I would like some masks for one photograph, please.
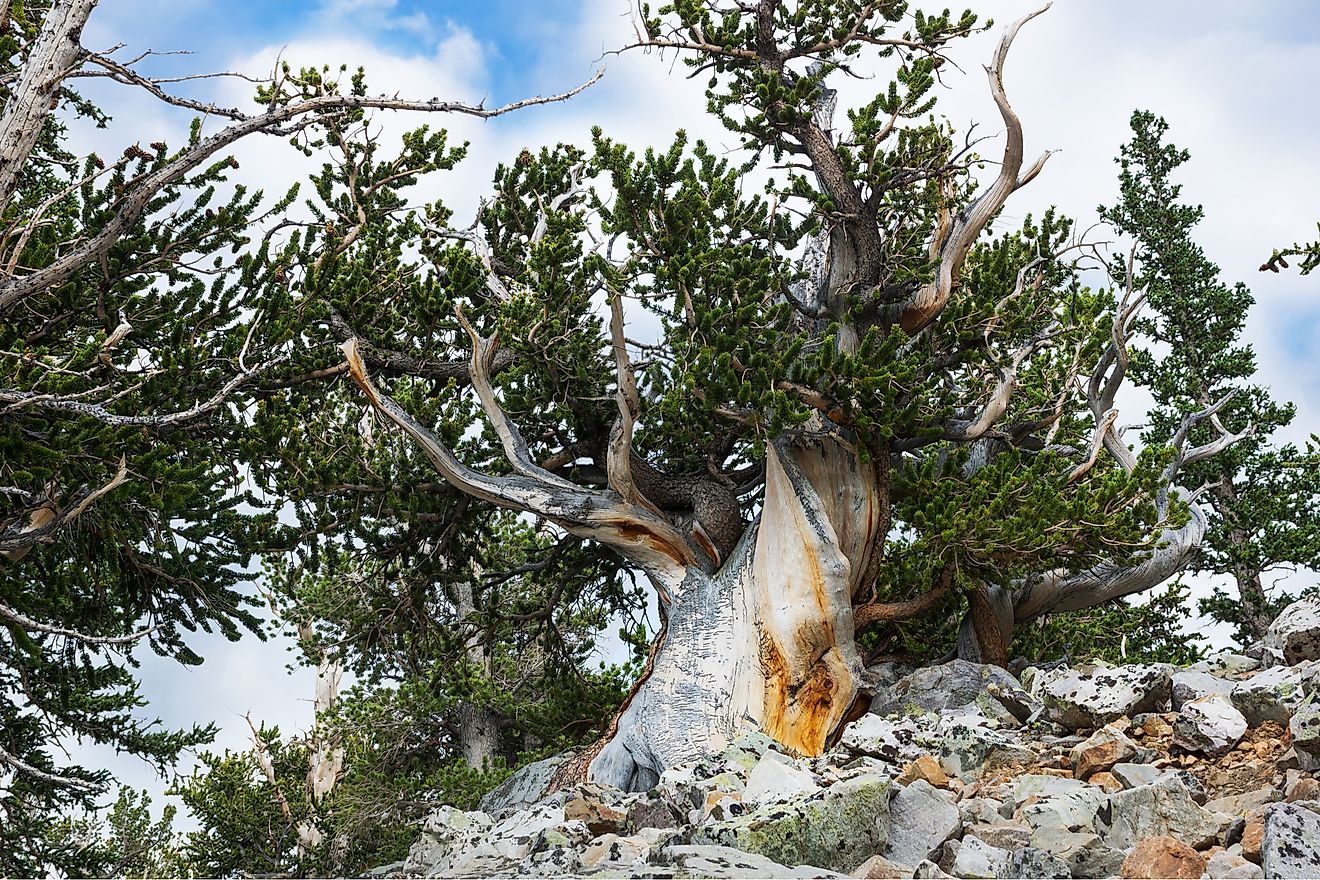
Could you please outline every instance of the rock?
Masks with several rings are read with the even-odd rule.
[[[850,876],[859,880],[904,880],[913,876],[914,870],[912,866],[895,863],[878,854],[869,858],[858,867],[851,872]]]
[[[942,718],[929,739],[937,748],[941,767],[952,776],[977,775],[983,772],[1011,766],[1029,766],[1035,762],[1036,753],[1021,743],[1016,736],[990,727],[981,716],[947,716]]]
[[[443,806],[430,814],[424,821],[419,839],[414,843],[404,864],[404,870],[409,873],[424,873],[438,866],[448,867],[458,855],[485,839],[494,824],[492,818],[482,812],[468,813],[449,806]]]
[[[1297,778],[1287,790],[1285,801],[1290,802],[1320,800],[1320,781],[1308,776]]]
[[[1272,805],[1265,811],[1260,856],[1260,862],[1265,878],[1299,878],[1320,876],[1320,815],[1301,805],[1284,803]]]
[[[852,753],[877,757],[895,765],[900,766],[916,760],[924,754],[924,750],[917,743],[917,725],[910,719],[891,720],[869,713],[845,727],[840,742],[842,747]]]
[[[845,872],[853,870],[873,854],[883,851],[889,838],[891,781],[887,777],[868,775],[845,780],[814,794],[799,795],[785,803],[763,805],[740,816],[691,829],[689,843],[699,845],[730,846],[745,852],[756,853],[780,864],[813,865],[823,869]]]
[[[742,803],[750,805],[786,800],[797,794],[808,794],[817,792],[821,789],[810,773],[795,766],[791,758],[774,751],[768,751],[752,769],[742,794]]]
[[[1206,867],[1206,860],[1195,850],[1180,841],[1168,836],[1158,836],[1144,839],[1138,842],[1121,866],[1120,877],[1130,880],[1158,880],[1163,877],[1172,880],[1199,880]]]
[[[1261,880],[1264,876],[1262,869],[1239,855],[1235,855],[1227,852],[1217,852],[1207,860],[1206,874],[1210,880]]]
[[[1042,687],[1042,699],[1050,719],[1070,729],[1099,728],[1122,717],[1161,709],[1169,701],[1171,675],[1169,667],[1161,665],[1136,665],[1124,667],[1101,669],[1088,673],[1077,670],[1047,683]]]
[[[1233,817],[1245,817],[1258,808],[1276,801],[1279,797],[1279,792],[1275,789],[1267,787],[1236,795],[1224,796],[1207,802],[1204,807],[1213,812],[1218,812]]]
[[[1174,711],[1178,711],[1187,703],[1203,697],[1218,694],[1228,696],[1237,683],[1209,673],[1186,669],[1177,671],[1173,674],[1171,686],[1171,705]]]
[[[1298,706],[1288,723],[1288,728],[1299,766],[1302,770],[1313,770],[1320,769],[1320,704],[1312,697],[1307,697]]]
[[[847,876],[809,866],[789,867],[760,855],[724,846],[704,845],[677,845],[665,848],[660,861],[680,869],[685,876],[736,880],[740,878],[814,878]]]
[[[959,878],[977,878],[977,880],[990,880],[1007,875],[1011,857],[1010,851],[993,846],[976,837],[967,837],[962,840],[953,861],[950,873]]]
[[[1074,877],[1095,878],[1116,876],[1124,859],[1124,852],[1107,845],[1098,835],[1088,832],[1072,831],[1061,825],[1051,825],[1037,828],[1033,832],[1031,846],[1035,849],[1044,851],[1066,865],[1067,870]],[[1064,873],[1056,876],[1068,876]]]
[[[872,704],[870,712],[881,715],[929,713],[950,710],[974,711],[1005,724],[1015,725],[1026,720],[1035,710],[1036,702],[1011,674],[999,667],[956,660],[949,663],[918,669],[897,682],[886,691],[884,699]]]
[[[1208,656],[1204,659],[1187,667],[1188,672],[1203,672],[1219,677],[1235,677],[1262,668],[1259,660],[1245,655],[1228,651],[1219,651]]]
[[[560,826],[569,826],[562,831],[569,846],[573,839],[588,831],[584,822],[576,829],[572,824],[581,820],[566,820],[563,808],[553,803],[541,803],[530,808],[509,814],[489,831],[487,841],[494,851],[503,857],[517,861],[528,855],[543,833]]]
[[[483,796],[480,802],[480,809],[484,812],[494,815],[533,804],[545,797],[551,778],[560,765],[573,756],[571,751],[523,766],[509,777]]]
[[[891,861],[915,865],[928,858],[947,840],[956,835],[961,829],[959,810],[952,802],[950,797],[923,780],[916,780],[896,793],[889,805],[889,838],[882,854]]]
[[[1004,876],[1026,880],[1055,880],[1071,876],[1071,869],[1068,863],[1046,851],[1032,847],[1025,847],[1012,852],[1007,870]]]
[[[1107,771],[1103,771],[1094,774],[1087,780],[1090,784],[1100,788],[1103,792],[1110,793],[1121,790],[1126,786],[1111,772]]]
[[[1005,806],[1001,801],[985,797],[968,797],[958,803],[961,820],[964,825],[989,824],[997,823],[1008,817],[1003,812]],[[1010,807],[1007,811],[1010,817],[1012,811]]]
[[[931,785],[941,789],[949,784],[949,777],[944,771],[936,759],[928,755],[923,755],[915,761],[911,762],[905,766],[895,781],[900,785],[907,785],[916,779],[922,779]]]
[[[1320,601],[1315,598],[1299,599],[1286,607],[1270,625],[1262,641],[1263,646],[1281,651],[1284,659],[1290,666],[1306,661],[1320,659]]]
[[[645,860],[652,845],[641,836],[621,837],[614,834],[606,834],[591,842],[581,854],[580,867],[590,869],[608,865],[626,868]]]
[[[1211,757],[1218,757],[1232,750],[1248,729],[1246,718],[1232,704],[1229,697],[1218,694],[1193,699],[1183,705],[1173,726],[1173,744],[1190,752],[1198,752]]]
[[[1057,826],[1075,830],[1093,832],[1098,830],[1097,815],[1106,804],[1107,797],[1102,791],[1079,780],[1033,774],[1029,774],[1020,778],[1014,786],[1013,795],[1015,809],[1014,818],[1032,827]]]
[[[1221,819],[1196,803],[1191,792],[1180,778],[1170,774],[1150,784],[1118,792],[1109,796],[1110,826],[1106,838],[1110,845],[1126,850],[1146,837],[1171,836],[1199,849],[1215,843],[1223,823]]]
[[[489,877],[502,876],[513,876],[519,873],[519,863],[497,853],[486,851],[472,851],[464,854],[442,870],[432,869],[426,877],[442,877],[446,880],[482,880]]]
[[[1240,842],[1242,856],[1247,859],[1258,864],[1261,862],[1261,856],[1264,832],[1264,820],[1262,816],[1258,818],[1247,818]]]
[[[1110,770],[1115,764],[1128,761],[1137,755],[1138,745],[1112,725],[1107,725],[1073,748],[1070,753],[1070,759],[1074,769],[1074,776],[1079,779],[1087,779],[1094,773]]]
[[[1013,851],[1028,846],[1031,839],[1031,828],[1027,825],[1010,822],[996,822],[991,824],[974,825],[966,829],[964,835],[964,842],[970,836],[975,836],[991,846],[1006,850]]]
[[[1273,721],[1286,726],[1294,712],[1304,698],[1302,673],[1299,669],[1283,666],[1278,666],[1258,673],[1238,683],[1231,694],[1232,703],[1243,715],[1250,726],[1255,727],[1267,721]]]
[[[680,820],[679,810],[656,788],[628,806],[625,830],[635,833],[644,829],[669,829],[678,827]]]
[[[1111,771],[1116,778],[1127,788],[1133,788],[1151,783],[1164,775],[1165,771],[1148,764],[1121,763],[1114,766]]]
[[[605,804],[594,798],[578,795],[569,799],[564,806],[563,811],[564,819],[582,821],[594,836],[617,833],[624,830],[627,814]]]

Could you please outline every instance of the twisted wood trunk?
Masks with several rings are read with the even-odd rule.
[[[763,509],[720,568],[712,574],[691,566],[668,594],[668,626],[649,673],[619,718],[613,736],[589,766],[590,779],[632,790],[648,789],[666,768],[719,750],[741,733],[759,729],[801,754],[820,754],[846,721],[870,702],[860,685],[862,665],[854,638],[852,597],[873,537],[881,526],[881,509],[869,468],[833,440],[810,443],[780,441],[769,448]]]

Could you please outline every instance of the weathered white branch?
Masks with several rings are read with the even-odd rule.
[[[940,259],[935,278],[918,289],[904,301],[884,309],[885,317],[912,335],[929,325],[947,304],[971,247],[986,225],[1014,191],[1034,178],[1048,158],[1048,153],[1041,157],[1023,177],[1019,178],[1023,157],[1023,134],[1021,122],[1008,100],[1003,81],[1003,69],[1011,44],[1022,26],[1051,7],[1049,3],[1012,23],[1005,33],[990,65],[986,67],[992,93],[1005,125],[1005,145],[999,174],[994,182],[954,218],[942,235],[937,234],[931,252]]]
[[[706,564],[687,539],[666,519],[644,509],[627,504],[612,493],[597,492],[565,481],[552,483],[538,477],[487,475],[462,464],[432,432],[423,426],[394,401],[379,392],[369,378],[355,339],[343,345],[351,376],[378,411],[409,435],[422,449],[446,481],[467,494],[506,508],[540,515],[576,535],[601,541],[637,563],[662,589],[673,589],[682,581],[687,567]]]
[[[58,775],[43,771],[17,758],[2,748],[0,748],[0,763],[7,764],[16,770],[37,780],[60,786],[80,789],[90,791],[97,791],[99,787],[87,781]]]
[[[55,0],[45,14],[39,34],[29,48],[19,80],[11,92],[0,120],[0,210],[7,206],[17,186],[19,176],[44,127],[46,119],[58,99],[62,82],[79,57],[81,31],[98,0]]]

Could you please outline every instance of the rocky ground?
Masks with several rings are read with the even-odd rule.
[[[1001,669],[960,662],[912,671],[888,664],[871,670],[881,700],[848,728],[833,751],[811,760],[783,754],[763,735],[745,736],[719,755],[668,770],[654,790],[633,795],[588,784],[542,796],[556,759],[527,767],[485,798],[480,812],[441,808],[429,817],[407,861],[375,872],[400,877],[576,876],[647,878],[707,877],[1034,878],[1259,878],[1320,876],[1320,750],[1320,603],[1302,602],[1290,607],[1252,657],[1223,652],[1185,669],[1162,665],[1026,668],[1017,678]]]

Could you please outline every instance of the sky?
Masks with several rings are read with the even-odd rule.
[[[1275,247],[1315,236],[1320,204],[1320,115],[1313,113],[1313,87],[1320,73],[1320,5],[1309,0],[1056,0],[1052,10],[1023,29],[1006,64],[1006,89],[1023,122],[1028,156],[1055,150],[1040,178],[1011,199],[998,223],[1010,227],[1054,204],[1086,228],[1117,195],[1115,156],[1134,108],[1149,109],[1169,119],[1172,139],[1193,153],[1181,179],[1185,194],[1207,210],[1196,236],[1229,281],[1245,280],[1257,297],[1246,332],[1258,355],[1261,382],[1298,406],[1297,420],[1281,439],[1299,442],[1320,429],[1320,277],[1256,271]],[[679,127],[718,146],[733,139],[705,114],[701,88],[671,58],[638,52],[606,55],[633,37],[628,0],[104,0],[84,31],[84,46],[100,51],[121,43],[124,58],[145,50],[193,52],[149,59],[143,71],[165,76],[225,70],[261,77],[281,58],[296,65],[366,66],[370,92],[498,103],[571,89],[605,66],[603,80],[569,102],[530,109],[486,123],[464,118],[383,116],[380,127],[389,137],[424,123],[449,128],[453,139],[472,141],[471,156],[457,171],[426,183],[418,199],[442,196],[463,218],[487,189],[494,166],[525,147],[587,141],[592,125],[636,148],[668,144]],[[208,659],[200,668],[184,668],[141,652],[144,696],[167,726],[213,721],[221,728],[216,748],[247,748],[245,713],[292,731],[311,724],[312,674],[285,669],[293,659],[288,640],[227,642],[199,638],[194,645]],[[982,72],[1003,24],[1038,6],[1017,0],[986,0],[975,9],[998,22],[992,33],[964,41],[952,54],[962,70],[948,75],[938,108],[961,130],[976,121],[982,134],[1002,130]],[[77,130],[76,144],[116,155],[129,143],[183,139],[190,116],[128,89],[100,84],[85,88],[115,120],[107,131]],[[236,150],[245,180],[280,194],[306,166],[282,140],[249,140]],[[83,760],[104,762],[126,782],[160,793],[165,785],[142,763],[103,750],[75,748]],[[242,107],[253,87],[233,79],[181,85],[180,91]],[[1225,634],[1189,619],[1188,628],[1224,642]],[[1141,402],[1135,399],[1119,423],[1139,423]],[[843,98],[861,96],[869,83],[852,84]]]

